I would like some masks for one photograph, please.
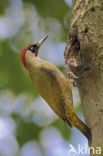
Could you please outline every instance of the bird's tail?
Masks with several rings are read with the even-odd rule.
[[[78,118],[76,114],[74,116],[76,117],[71,118],[73,119],[68,121],[71,121],[71,125],[72,125],[78,129],[88,140],[90,145],[91,141],[92,137],[91,139],[91,133],[89,128],[87,127],[85,123],[84,123]]]

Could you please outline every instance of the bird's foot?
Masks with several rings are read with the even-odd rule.
[[[68,65],[72,67],[78,67],[78,64],[75,58],[71,58],[68,62]]]
[[[78,79],[79,77],[75,75],[72,71],[69,71],[68,74],[69,78],[73,78]]]
[[[69,79],[71,83],[72,83],[75,88],[76,86],[76,85],[74,81],[74,79],[78,79],[79,77],[75,75],[72,71],[69,71],[68,74]]]

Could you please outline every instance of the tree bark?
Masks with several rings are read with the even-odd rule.
[[[103,1],[101,0],[73,0],[72,13],[72,18],[69,35],[68,36],[68,41],[66,49],[64,54],[65,56],[65,60],[68,65],[68,69],[70,69],[75,75],[79,77],[78,79],[75,79],[76,86],[78,87],[82,103],[85,121],[86,121],[88,127],[90,128],[92,136],[92,142],[90,146],[95,147],[101,147],[102,150],[103,148]],[[71,58],[75,59],[77,63],[77,66],[73,66],[70,62]],[[103,156],[103,149],[100,155]],[[98,154],[93,154],[91,151],[91,155],[96,155]]]

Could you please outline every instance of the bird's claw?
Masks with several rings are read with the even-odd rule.
[[[72,71],[69,71],[68,73],[69,77],[71,77],[76,79],[80,78],[79,77],[75,75]]]
[[[70,81],[73,85],[73,86],[77,86],[73,84],[75,84],[74,79],[78,79],[79,77],[74,74],[71,70],[70,68],[72,67],[76,67],[74,68],[78,67],[78,65],[77,60],[73,57],[70,59],[69,60],[67,63],[69,66],[68,76]]]
[[[71,71],[69,71],[68,74],[69,79],[71,83],[72,83],[75,88],[76,86],[76,85],[74,81],[74,77],[76,79],[80,78],[78,77]]]
[[[68,65],[72,67],[78,67],[78,64],[75,58],[71,58],[68,62]]]

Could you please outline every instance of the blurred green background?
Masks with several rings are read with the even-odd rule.
[[[35,89],[30,79],[27,71],[22,67],[20,59],[20,52],[24,47],[28,45],[36,42],[46,35],[50,36],[49,37],[45,44],[41,47],[40,52],[40,57],[49,61],[56,65],[62,72],[66,73],[65,67],[64,56],[64,50],[66,45],[67,39],[67,35],[69,28],[71,16],[71,0],[0,0],[0,156],[66,156],[75,156],[75,153],[69,153],[69,144],[73,144],[75,147],[79,144],[83,145],[87,144],[87,140],[81,135],[79,131],[74,128],[71,130],[68,125],[59,119],[44,100],[40,97],[38,93]],[[81,118],[83,117],[81,113],[82,111],[79,97],[77,89],[73,87],[74,102],[75,108],[78,114]]]

